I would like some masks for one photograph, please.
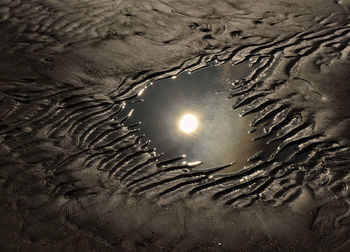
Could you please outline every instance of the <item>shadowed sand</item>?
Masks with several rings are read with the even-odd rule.
[[[214,1],[197,0],[193,1],[20,1],[2,0],[0,4],[0,147],[1,151],[0,166],[0,243],[5,251],[206,251],[337,250],[349,249],[349,125],[350,34],[349,1]],[[201,170],[190,163],[183,164],[181,157],[165,158],[152,148],[139,126],[130,123],[130,116],[124,113],[138,97],[138,93],[152,82],[187,71],[194,72],[214,60],[217,64],[249,62],[251,71],[237,81],[229,80],[231,87],[227,94],[232,99],[232,106],[258,130],[254,133],[255,141],[270,143],[274,148],[269,158],[261,160],[255,155],[243,170],[222,174],[223,166]]]

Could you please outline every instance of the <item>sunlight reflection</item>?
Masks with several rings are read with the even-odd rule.
[[[197,129],[198,125],[198,121],[197,117],[192,114],[186,114],[182,116],[179,123],[179,127],[181,131],[188,134],[193,132]]]

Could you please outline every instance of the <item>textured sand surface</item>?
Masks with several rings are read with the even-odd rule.
[[[186,1],[116,1],[0,0],[0,244],[3,251],[272,251],[348,251],[350,244],[350,173],[349,129],[350,125],[350,1],[277,1],[273,0],[251,1],[200,0]],[[249,60],[253,70],[250,74],[232,85],[231,95],[234,109],[243,109],[242,116],[253,114],[252,125],[265,129],[259,138],[269,143],[281,142],[268,160],[252,162],[242,171],[224,176],[212,176],[223,167],[201,171],[189,165],[182,165],[182,160],[165,160],[152,149],[147,148],[148,142],[138,133],[138,125],[128,125],[128,117],[121,117],[120,113],[139,92],[153,81],[200,68],[215,59],[219,62],[231,61],[237,63]],[[292,146],[294,152],[284,159],[284,150]]]

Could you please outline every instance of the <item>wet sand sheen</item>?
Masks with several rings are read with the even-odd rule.
[[[251,123],[254,117],[254,113],[242,117],[241,112],[245,108],[233,109],[234,99],[229,96],[232,85],[239,82],[252,71],[248,62],[241,63],[237,65],[229,62],[217,65],[213,63],[208,66],[190,73],[186,72],[170,78],[157,81],[141,92],[136,101],[126,106],[126,111],[134,110],[128,124],[140,123],[140,134],[145,134],[145,139],[151,140],[149,148],[156,148],[157,152],[162,154],[163,159],[186,156],[183,161],[193,162],[200,161],[204,162],[196,169],[203,169],[225,165],[232,163],[230,166],[218,172],[218,174],[236,172],[253,162],[260,160],[266,160],[276,147],[277,143],[268,145],[263,141],[253,141],[253,138],[261,134],[262,127],[252,128]],[[189,134],[180,130],[179,125],[180,118],[188,113],[195,116],[198,120],[198,128]]]
[[[222,165],[233,162],[238,162],[231,170],[239,170],[249,156],[254,154],[254,147],[251,143],[248,133],[249,129],[249,120],[239,118],[239,111],[232,111],[232,101],[227,99],[229,87],[228,78],[235,74],[237,78],[244,77],[244,72],[239,73],[233,69],[225,76],[224,72],[227,65],[220,66],[210,66],[190,74],[182,73],[175,78],[171,78],[158,81],[144,91],[140,98],[144,99],[143,102],[131,104],[130,109],[135,109],[129,123],[141,121],[141,133],[145,133],[147,139],[151,140],[150,147],[156,147],[157,151],[165,153],[164,158],[169,158],[185,154],[190,162],[199,160],[204,162],[201,168],[208,168]],[[198,129],[189,135],[179,130],[178,122],[185,113],[191,113],[198,118]],[[241,69],[249,72],[249,68],[246,63]]]
[[[349,78],[349,1],[277,1],[273,0],[251,1],[219,1],[196,0],[190,1],[75,1],[15,1],[0,1],[0,99],[0,186],[0,215],[1,245],[4,250],[45,251],[108,251],[153,250],[194,251],[297,250],[344,249],[349,243],[350,217],[349,184]],[[176,92],[166,94],[167,86],[180,80],[190,82],[185,72],[174,80],[158,80],[189,70],[207,80],[212,78],[224,84],[232,69],[230,64],[194,71],[215,59],[220,61],[251,62],[251,72],[241,69],[246,78],[236,83],[234,72],[231,88],[227,93],[211,94],[212,83],[202,82],[205,88],[188,85],[176,91],[182,97],[194,95],[183,102],[187,108],[173,106],[169,113],[163,104],[180,104],[174,99],[164,99]],[[197,131],[186,135],[179,132],[177,126],[179,118],[191,106],[202,113]],[[134,98],[151,80],[156,83],[145,92],[145,102],[130,104]],[[205,169],[231,161],[243,163],[222,169]],[[122,115],[136,105],[134,117],[126,120]],[[171,159],[187,151],[189,164],[182,166],[183,158]],[[162,100],[157,109],[141,105]],[[170,135],[171,145],[160,141]],[[208,161],[200,166],[192,160]],[[148,92],[159,99],[146,98]],[[134,119],[144,124],[131,124]],[[152,151],[152,144],[157,147],[157,152]],[[159,157],[160,151],[168,154]]]

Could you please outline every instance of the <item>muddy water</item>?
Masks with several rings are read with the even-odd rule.
[[[261,141],[252,140],[262,129],[251,127],[251,122],[254,117],[253,113],[243,117],[240,114],[242,109],[233,109],[234,99],[229,97],[232,86],[246,76],[251,70],[248,61],[237,65],[228,62],[220,65],[212,64],[194,72],[185,72],[173,77],[157,81],[153,83],[140,94],[142,101],[130,103],[127,109],[134,111],[129,123],[141,122],[141,131],[151,142],[149,146],[156,149],[158,153],[162,153],[164,158],[172,158],[178,156],[185,155],[188,162],[202,161],[200,168],[207,168],[225,165],[231,163],[233,164],[220,172],[235,172],[252,162],[262,159],[266,159],[275,147],[276,143],[268,145]],[[191,133],[184,132],[179,126],[179,122],[185,114],[191,114],[198,118],[198,127]]]

